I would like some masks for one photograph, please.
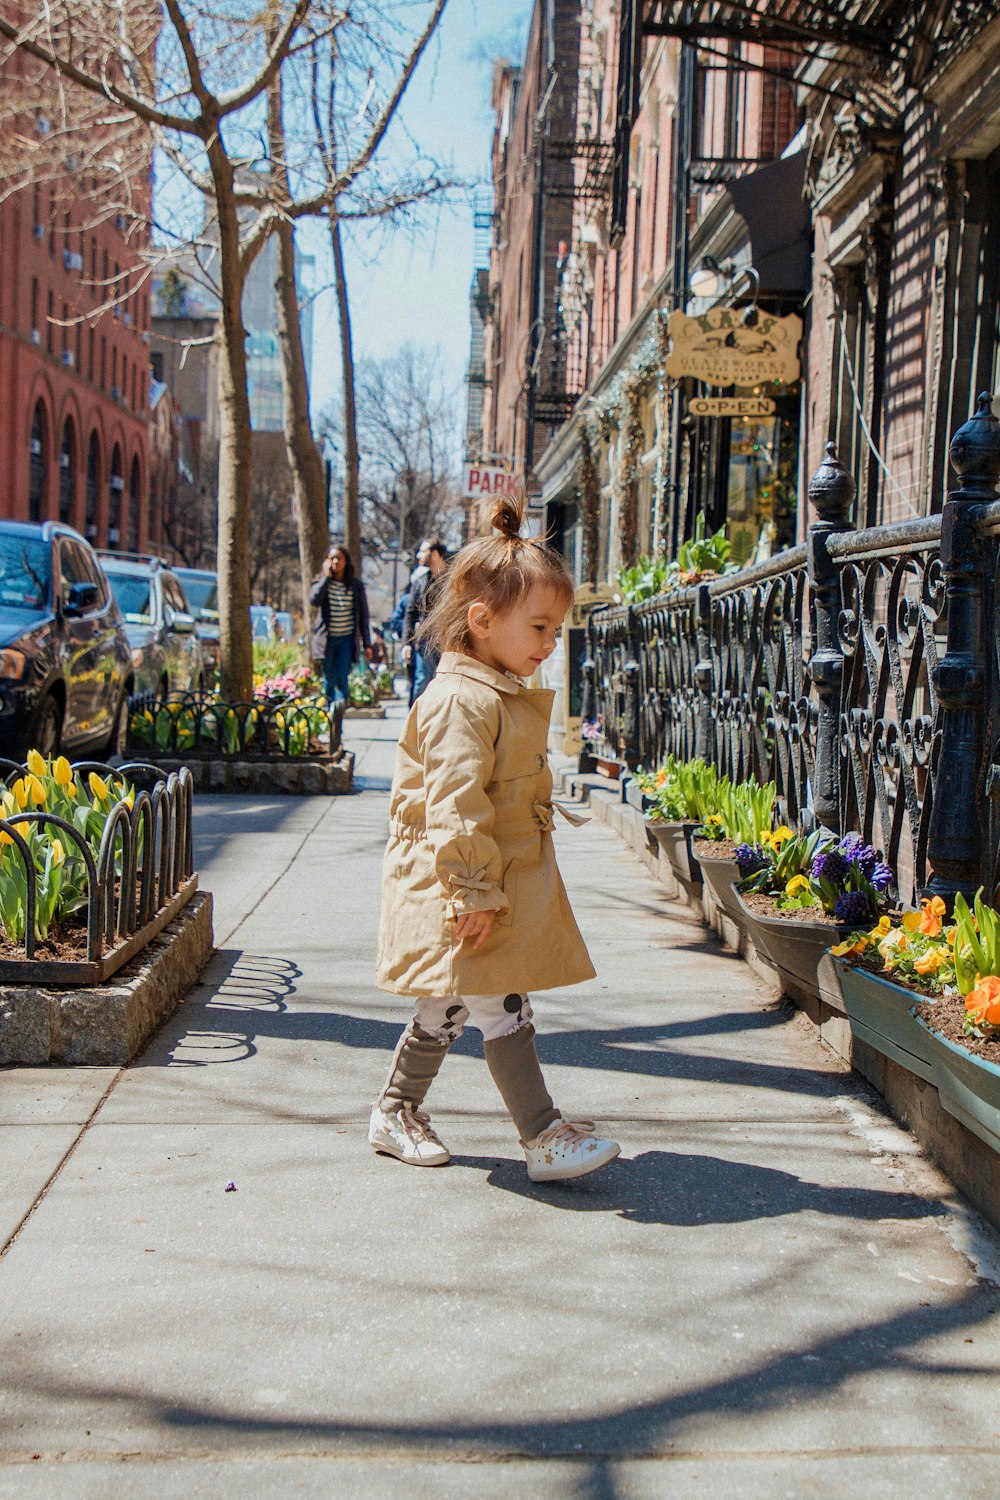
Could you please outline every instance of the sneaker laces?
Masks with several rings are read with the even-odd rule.
[[[395,1113],[406,1133],[417,1143],[425,1142],[439,1146],[444,1146],[431,1124],[429,1114],[425,1111],[412,1108],[404,1103]]]
[[[583,1120],[573,1121],[561,1119],[541,1132],[529,1145],[534,1148],[545,1147],[555,1144],[564,1144],[570,1146],[575,1146],[588,1139],[594,1138],[596,1131],[595,1122]]]

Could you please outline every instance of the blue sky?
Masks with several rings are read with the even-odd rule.
[[[419,228],[402,227],[389,237],[369,229],[352,232],[347,245],[348,273],[356,356],[385,357],[406,340],[440,350],[442,372],[464,406],[463,378],[469,342],[468,297],[472,268],[472,212],[468,197],[457,194],[454,201],[425,211]],[[386,142],[387,152],[413,155],[407,132],[421,149],[465,180],[487,178],[493,122],[490,106],[491,58],[501,54],[520,60],[533,0],[449,0],[437,34],[426,53],[402,103],[401,120]],[[314,304],[313,410],[319,414],[339,392],[337,327],[334,295],[321,291]],[[323,225],[307,227],[301,248],[316,256],[315,282],[318,287],[329,279],[329,258]]]

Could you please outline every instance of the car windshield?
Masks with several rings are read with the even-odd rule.
[[[194,613],[216,618],[218,613],[217,580],[214,576],[205,576],[179,571],[178,575],[182,581],[187,598]]]
[[[114,595],[126,623],[139,624],[153,624],[153,611],[150,578],[141,574],[129,574],[109,573],[109,580]]]
[[[0,606],[41,612],[48,605],[51,583],[51,560],[49,544],[20,536],[0,533]]]

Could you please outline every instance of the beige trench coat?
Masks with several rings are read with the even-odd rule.
[[[399,743],[390,806],[390,835],[384,861],[377,980],[380,987],[406,995],[478,995],[546,989],[585,981],[595,973],[557,870],[552,838],[552,780],[545,749],[553,693],[525,688],[519,681],[459,653],[444,653],[434,679],[412,707]],[[488,909],[499,912],[491,937],[477,952],[454,940],[457,915]]]

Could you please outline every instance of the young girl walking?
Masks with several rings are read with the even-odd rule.
[[[390,834],[384,862],[377,981],[380,987],[415,998],[415,1014],[399,1040],[384,1086],[372,1109],[368,1139],[376,1151],[418,1166],[443,1166],[451,1158],[422,1107],[429,1087],[468,1019],[482,1032],[487,1066],[517,1129],[532,1181],[583,1176],[618,1156],[619,1144],[597,1136],[593,1122],[564,1120],[547,1091],[536,1053],[528,990],[575,984],[595,975],[558,872],[552,842],[552,779],[545,752],[553,694],[523,684],[550,654],[573,595],[573,581],[561,557],[541,542],[520,537],[525,501],[506,496],[495,502],[491,519],[497,535],[480,538],[463,548],[451,563],[446,584],[423,628],[441,657],[436,676],[410,711],[398,748],[390,805]]]

